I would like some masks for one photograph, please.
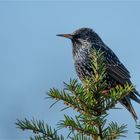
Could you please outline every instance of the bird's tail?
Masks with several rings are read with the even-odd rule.
[[[123,106],[130,112],[135,121],[136,122],[138,118],[136,113],[131,103],[129,95],[125,97],[120,101]],[[138,102],[140,103],[140,99]],[[131,93],[130,92],[130,94],[131,94]],[[134,95],[135,95],[135,94],[134,93]]]
[[[133,100],[140,104],[140,99],[137,96],[139,96],[140,97],[140,94],[136,90],[134,90],[135,91],[129,94],[128,96]],[[136,96],[136,95],[138,95]]]
[[[140,93],[139,95],[138,91],[135,90],[134,93],[138,96],[140,97]]]

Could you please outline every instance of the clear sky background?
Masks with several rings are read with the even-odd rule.
[[[62,108],[63,104],[59,103],[50,110],[49,107],[54,101],[43,99],[46,97],[46,93],[51,87],[63,88],[63,81],[68,82],[70,78],[77,78],[74,68],[70,41],[62,38],[56,37],[56,34],[61,33],[72,33],[75,29],[83,27],[89,27],[94,29],[102,38],[107,45],[115,52],[131,73],[133,83],[137,86],[137,90],[140,91],[140,14],[140,1],[95,1],[19,1],[8,1],[0,1],[0,139],[5,140],[9,139],[20,140],[28,138],[31,133],[23,132],[15,128],[14,124],[17,118],[19,119],[28,118],[34,118],[43,120],[53,127],[62,118],[64,113],[71,115],[75,112],[71,110],[60,112]],[[135,123],[129,113],[124,109],[120,110],[116,110],[110,111],[109,121],[115,121],[128,124],[128,135],[127,139],[132,140],[138,139],[137,135],[134,134],[135,128]],[[140,117],[140,105],[133,103],[138,116]],[[62,130],[61,132],[66,135],[66,131]]]

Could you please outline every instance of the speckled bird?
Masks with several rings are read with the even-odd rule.
[[[123,86],[123,85],[127,83],[132,84],[130,80],[130,74],[128,70],[126,68],[120,61],[119,59],[115,54],[102,40],[96,32],[89,28],[81,28],[77,30],[70,34],[58,34],[58,36],[69,38],[72,42],[72,48],[74,63],[76,71],[78,76],[81,80],[82,81],[85,76],[90,76],[90,74],[93,74],[93,71],[91,67],[90,56],[92,55],[93,49],[99,50],[99,49],[104,53],[104,57],[106,66],[106,80],[108,84],[109,88],[115,87],[118,84]],[[140,99],[139,100],[138,96],[140,97],[140,94],[134,88],[134,91],[123,98],[120,102],[123,106],[125,106],[127,110],[131,113],[135,121],[138,119],[138,118],[134,109],[131,103],[131,99],[135,101],[140,104]]]

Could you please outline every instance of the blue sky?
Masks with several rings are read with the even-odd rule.
[[[0,1],[0,78],[0,111],[1,109],[0,118],[0,139],[24,139],[30,136],[30,133],[23,132],[15,128],[14,124],[17,118],[19,119],[28,118],[33,118],[44,120],[54,127],[57,122],[62,119],[64,113],[71,115],[74,114],[72,110],[68,110],[63,112],[58,111],[63,107],[62,103],[57,104],[54,108],[50,110],[49,107],[53,102],[50,100],[43,99],[46,97],[46,93],[51,87],[63,88],[63,81],[68,82],[70,78],[77,78],[73,63],[71,46],[71,42],[65,39],[56,37],[56,34],[61,33],[72,33],[75,29],[83,27],[89,27],[94,29],[102,38],[107,45],[115,52],[131,73],[133,83],[136,85],[138,91],[140,91],[140,81],[139,77],[140,65],[139,61],[140,59],[139,55],[140,49],[140,2],[136,1],[115,1],[110,1]],[[119,122],[128,124],[128,140],[137,139],[137,135],[133,134],[135,130],[135,123],[129,113],[124,109],[120,110],[116,110],[110,111],[111,114],[109,118],[110,121],[114,120]],[[138,116],[140,116],[140,105],[133,103]],[[65,133],[65,130],[60,132]]]

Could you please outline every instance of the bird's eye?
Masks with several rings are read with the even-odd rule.
[[[74,35],[75,38],[80,38],[82,36],[79,34]]]

